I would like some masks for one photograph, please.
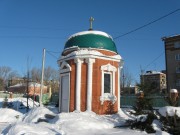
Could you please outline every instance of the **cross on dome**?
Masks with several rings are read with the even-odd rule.
[[[93,16],[92,18],[91,16],[89,20],[90,22],[90,26],[89,30],[93,30],[92,25],[92,24],[94,20]]]

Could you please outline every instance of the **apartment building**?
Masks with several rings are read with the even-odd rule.
[[[165,49],[165,53],[166,69],[167,86],[167,88],[168,92],[171,89],[178,89],[176,90],[180,91],[180,35],[174,35],[176,36],[164,37],[161,39],[164,41]]]
[[[141,75],[141,83],[149,85],[150,89],[149,93],[153,94],[157,93],[161,94],[159,93],[166,93],[166,74],[162,73],[163,72],[151,71],[147,71],[145,74]]]

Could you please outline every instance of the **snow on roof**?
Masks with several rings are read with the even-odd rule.
[[[163,37],[162,38],[163,41],[167,39],[175,37],[180,36],[180,34],[174,34],[176,35],[172,35]]]
[[[156,71],[148,71],[143,75],[151,75],[160,74],[164,74],[164,73]]]
[[[30,88],[31,87],[35,87],[33,86],[37,87],[40,87],[41,85],[41,84],[33,82],[29,83]],[[43,87],[48,87],[44,85],[43,85]]]
[[[89,49],[79,49],[79,50],[71,52],[71,53],[65,56],[60,56],[60,59],[63,59],[68,58],[72,56],[76,56],[74,55],[78,56],[83,55],[88,55],[86,54],[90,55],[94,55],[102,57],[107,57],[116,59],[120,59],[119,60],[123,58],[119,55],[109,56],[107,56],[103,54],[98,51],[91,49],[93,50]]]
[[[177,89],[172,89],[171,88],[170,93],[178,93]]]
[[[24,86],[24,84],[20,83],[17,84],[9,87],[17,87]]]
[[[91,30],[93,31],[84,31],[76,33],[72,35],[68,38],[68,40],[72,38],[73,37],[79,36],[82,35],[90,34],[101,35],[112,39],[112,37],[106,33],[101,31]]]
[[[29,87],[35,87],[33,86],[37,87],[40,87],[42,85],[38,83],[31,82],[30,84],[29,82]],[[9,87],[11,87],[11,88],[15,87],[26,86],[28,84],[23,83],[19,83],[17,84]],[[43,87],[48,87],[44,85]]]

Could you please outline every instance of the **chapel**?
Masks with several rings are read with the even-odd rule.
[[[92,25],[93,19],[91,16],[90,21],[90,26],[89,30],[76,33],[70,36],[67,40],[65,44],[64,49],[58,61],[60,76],[59,104],[59,112],[72,112],[74,111],[79,112],[94,112],[97,114],[112,114],[117,113],[120,109],[120,71],[122,67],[123,61],[120,55],[117,51],[115,43],[110,35],[102,31],[93,30]]]

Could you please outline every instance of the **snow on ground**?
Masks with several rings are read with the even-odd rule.
[[[12,109],[6,108],[0,108],[0,112],[1,116],[0,117],[0,121],[1,123],[5,122],[12,123],[17,121],[17,119],[21,119],[23,115],[23,114],[19,112]]]
[[[56,125],[54,125],[46,123],[37,123],[39,124],[30,123],[18,122],[20,123],[16,123],[11,126],[8,132],[6,131],[3,132],[5,133],[1,132],[4,134],[11,135],[59,135],[64,134],[64,132],[60,130],[59,129]]]
[[[46,119],[45,116],[45,114],[54,115],[55,115],[53,112],[48,109],[44,107],[37,107],[32,109],[27,113],[25,115],[23,121],[27,123],[34,123],[38,122],[39,119]]]
[[[33,102],[29,99],[30,108],[29,112],[25,114],[26,108],[19,109],[21,102],[25,107],[26,103],[26,99],[20,98],[18,99],[9,99],[10,102],[13,102],[14,106],[14,109],[0,108],[0,129],[1,135],[22,135],[20,134],[27,135],[78,135],[76,134],[85,135],[125,135],[123,134],[130,135],[146,135],[147,133],[136,130],[132,130],[128,128],[115,128],[116,126],[120,126],[124,125],[127,119],[134,119],[127,109],[123,109],[116,114],[112,115],[98,115],[92,112],[84,112],[78,113],[80,112],[64,113],[57,113],[57,108],[50,106],[51,107],[33,107]],[[169,134],[160,130],[160,125],[158,121],[154,121],[153,126],[157,131],[156,133],[150,135],[167,135]],[[1,98],[0,102],[3,101]],[[179,114],[179,109],[178,112]]]

